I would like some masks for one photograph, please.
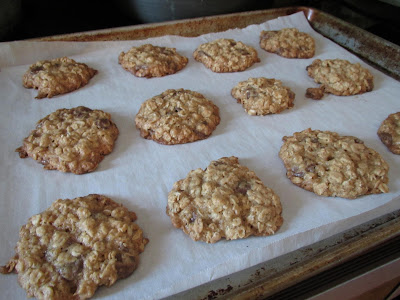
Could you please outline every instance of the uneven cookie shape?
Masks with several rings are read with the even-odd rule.
[[[284,110],[294,106],[293,102],[296,95],[287,87],[283,86],[281,80],[262,78],[250,78],[246,81],[242,81],[231,90],[231,95],[236,99],[238,103],[241,103],[246,112],[250,115],[263,115],[279,113]]]
[[[160,77],[173,74],[184,68],[188,62],[188,58],[185,57],[176,52],[175,48],[160,47],[149,44],[146,44],[138,47],[133,47],[126,53],[122,52],[119,56],[119,64],[126,70],[138,77],[145,77],[149,78],[154,77]]]
[[[208,68],[217,73],[244,71],[255,63],[260,61],[257,52],[253,47],[246,45],[240,41],[238,42],[232,39],[218,39],[211,42],[202,44],[194,51],[193,56],[196,60],[203,63]]]
[[[224,157],[212,162],[205,170],[199,169],[190,171],[186,178],[175,183],[168,196],[168,201],[166,212],[170,217],[173,225],[181,229],[195,241],[200,240],[209,243],[214,243],[223,238],[230,240],[248,237],[252,235],[259,236],[266,236],[274,234],[283,223],[281,202],[279,198],[270,188],[266,187],[253,171],[239,164],[238,157]]]
[[[147,139],[151,139],[161,144],[170,145],[188,143],[204,139],[210,136],[220,121],[219,112],[219,108],[211,101],[207,99],[200,93],[188,90],[180,89],[176,90],[170,89],[159,95],[145,101],[141,106],[135,118],[135,123],[142,137]]]
[[[262,31],[260,35],[260,47],[269,52],[275,53],[283,57],[290,58],[310,58],[314,56],[315,52],[315,42],[313,38],[308,34],[300,31],[296,28],[285,28],[278,31]]]
[[[58,170],[64,172],[71,172],[77,174],[81,174],[94,171],[106,155],[112,152],[115,141],[118,137],[119,131],[117,127],[111,119],[110,114],[99,110],[93,110],[83,106],[70,109],[60,109],[50,114],[37,122],[35,129],[31,131],[30,135],[24,139],[23,145],[16,150],[22,159],[28,156],[44,165],[44,169],[51,170]]]
[[[23,76],[23,87],[38,89],[38,95],[34,98],[39,99],[47,97],[51,98],[56,95],[63,94],[76,90],[86,85],[89,81],[98,71],[89,67],[83,63],[79,63],[67,57],[55,58],[57,59],[39,61],[29,67],[29,68]]]
[[[111,286],[116,280],[127,277],[137,268],[139,260],[139,254],[143,252],[148,239],[144,238],[141,228],[135,223],[136,215],[123,206],[102,195],[91,194],[87,196],[64,200],[60,199],[56,201],[45,211],[37,215],[32,216],[25,225],[21,227],[15,257],[10,260],[7,265],[1,268],[1,273],[6,274],[15,270],[18,274],[18,282],[26,291],[28,297],[35,297],[39,299],[86,299],[92,297],[98,287],[103,285]]]
[[[284,142],[280,150],[279,155],[283,162],[287,171],[286,176],[296,185],[306,190],[313,192],[318,195],[339,197],[353,199],[363,195],[384,193],[388,193],[388,165],[378,153],[372,149],[365,146],[364,142],[355,137],[349,136],[341,136],[334,132],[307,129],[301,132],[297,132],[292,136],[286,136],[282,138]]]
[[[382,123],[377,133],[381,140],[392,153],[396,154],[400,154],[400,111],[389,115]]]
[[[315,59],[313,63],[306,68],[309,76],[313,78],[315,82],[322,85],[318,88],[307,88],[306,97],[316,100],[322,99],[324,93],[329,93],[340,96],[346,96],[360,94],[371,91],[373,88],[373,75],[368,70],[364,68],[358,63],[353,64],[346,60],[336,59],[331,60],[329,59],[321,61],[320,59]]]

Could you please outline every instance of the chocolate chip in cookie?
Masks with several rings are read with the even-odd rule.
[[[194,51],[193,56],[196,60],[203,63],[208,68],[217,73],[243,71],[247,69],[255,63],[260,61],[256,49],[241,42],[234,41],[236,40],[223,38],[202,44]]]
[[[0,271],[5,274],[17,271],[19,284],[26,290],[28,297],[35,297],[39,299],[87,299],[93,296],[99,286],[111,286],[119,279],[127,277],[132,274],[139,264],[139,254],[143,252],[148,239],[144,238],[142,230],[135,222],[137,218],[135,213],[105,196],[96,194],[90,195],[73,199],[58,200],[42,213],[32,216],[25,225],[21,227],[14,257]]]
[[[206,170],[198,169],[190,171],[186,178],[176,182],[168,195],[168,201],[166,212],[170,217],[174,226],[181,229],[195,241],[202,241],[213,244],[223,238],[230,240],[246,238],[252,235],[257,236],[266,236],[274,234],[279,229],[283,222],[282,213],[282,207],[279,198],[273,190],[265,186],[255,173],[239,163],[238,157],[224,157],[210,163]]]
[[[219,109],[213,102],[205,98],[202,94],[190,90],[178,89],[169,89],[162,93],[145,101],[141,106],[135,118],[135,123],[142,137],[147,139],[151,139],[161,144],[170,145],[188,143],[204,139],[210,136],[220,122]]]
[[[307,129],[301,132],[297,132],[292,136],[285,136],[283,139],[284,142],[280,150],[279,155],[283,162],[286,169],[286,176],[296,185],[306,190],[313,192],[318,195],[339,197],[353,199],[364,195],[384,193],[388,193],[388,174],[389,166],[380,155],[374,150],[366,146],[362,140],[352,136],[341,136],[334,132]]]
[[[58,170],[64,172],[71,172],[77,174],[81,174],[94,171],[105,156],[113,151],[115,142],[119,134],[119,130],[111,118],[110,114],[99,110],[93,110],[83,106],[69,109],[60,109],[50,114],[44,118],[38,121],[35,129],[31,131],[30,135],[23,140],[23,145],[16,150],[20,155],[21,158],[30,157],[44,165],[44,168],[48,170]]]
[[[293,101],[294,103],[295,94],[288,87],[284,86],[280,80],[263,78],[265,77],[258,78],[249,78],[248,80],[240,82],[231,90],[231,95],[236,99],[238,103],[241,103],[246,112],[250,115],[263,115],[279,113],[286,109],[292,108],[294,106]]]
[[[89,67],[85,64],[77,62],[67,57],[55,58],[57,59],[39,61],[29,67],[29,68],[23,76],[23,87],[38,89],[38,95],[34,98],[39,99],[47,97],[51,98],[56,95],[68,93],[78,89],[86,85],[89,81],[98,71]]]
[[[122,52],[119,56],[119,64],[126,70],[138,77],[144,77],[148,78],[155,77],[160,77],[173,74],[184,68],[188,62],[188,58],[178,53],[175,48],[162,47],[149,44],[145,44],[138,47],[132,47],[128,52]]]
[[[400,111],[395,113],[391,114],[384,120],[379,128],[377,133],[380,139],[391,152],[395,154],[400,154]]]
[[[317,100],[322,99],[324,93],[330,93],[339,96],[346,96],[360,94],[371,91],[373,88],[373,75],[368,70],[364,68],[358,63],[353,64],[346,60],[338,59],[329,59],[325,60],[315,59],[306,69],[310,77],[314,79],[315,82],[322,85],[318,88],[308,88],[305,96]]]
[[[308,34],[300,31],[296,28],[285,28],[278,31],[262,31],[260,35],[260,47],[269,52],[275,53],[283,57],[290,58],[310,58],[314,56],[315,52],[315,42],[313,38]]]

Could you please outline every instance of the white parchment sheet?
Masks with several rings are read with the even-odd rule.
[[[21,42],[0,43],[0,203],[0,264],[4,265],[13,254],[20,227],[33,215],[41,212],[57,199],[73,198],[93,193],[105,194],[137,213],[139,224],[150,241],[140,259],[139,267],[132,275],[109,288],[100,288],[94,296],[99,299],[155,299],[167,296],[295,250],[400,208],[400,156],[390,153],[378,138],[376,133],[382,121],[391,113],[400,111],[400,83],[375,69],[311,29],[302,12],[258,25],[192,38],[169,36],[142,41],[104,42]],[[167,196],[175,181],[182,179],[193,169],[207,167],[211,160],[230,155],[238,156],[240,162],[256,172],[263,182],[280,196],[283,208],[284,225],[273,237],[255,237],[233,241],[222,240],[214,244],[193,241],[180,230],[174,228],[165,212]],[[381,154],[390,165],[389,180],[390,193],[362,197],[355,200],[317,196],[294,185],[286,178],[284,166],[278,156],[283,136],[308,128],[335,131],[342,135],[355,135]],[[103,160],[95,172],[83,175],[44,170],[40,164],[30,158],[22,159],[14,151],[34,127],[37,121],[59,108],[72,108],[80,105],[109,112],[120,130],[114,151]],[[134,118],[142,102],[170,88],[184,88],[200,92],[220,107],[221,122],[209,139],[182,145],[166,146],[141,138],[134,124]],[[325,59],[341,58],[360,63],[374,74],[375,89],[362,95],[343,97],[327,95],[319,102],[304,97],[306,88],[318,86],[307,75],[305,68],[316,58]],[[49,59],[66,55],[99,71],[89,84],[74,92],[49,99],[35,100],[37,91],[23,88],[21,78],[30,65],[40,59]],[[280,79],[296,93],[294,108],[277,115],[249,116],[230,94],[232,87],[250,77],[263,77]],[[189,58],[189,64],[177,74],[153,79],[138,78],[124,70],[118,63],[118,56],[121,52],[145,43],[177,48],[179,52]],[[192,54],[198,45],[222,37],[239,40],[256,48],[261,61],[243,72],[218,74],[212,72],[193,59]],[[266,52],[259,47],[260,30],[273,30],[294,26],[312,35],[316,41],[316,53],[313,59],[288,59]],[[0,299],[26,299],[26,293],[18,284],[16,275],[0,275]]]

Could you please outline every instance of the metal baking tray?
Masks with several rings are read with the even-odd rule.
[[[343,274],[351,275],[361,271],[367,267],[386,262],[400,256],[400,210],[398,210],[309,246],[300,249],[244,270],[169,297],[173,299],[286,299],[291,298],[304,299],[343,280]],[[400,47],[355,26],[319,10],[307,7],[289,7],[183,20],[140,25],[45,37],[34,40],[49,41],[91,41],[134,40],[167,35],[177,35],[189,37],[199,36],[206,33],[223,31],[234,28],[243,28],[252,24],[259,24],[278,17],[302,11],[311,25],[315,30],[356,55],[369,64],[395,79],[400,81]]]

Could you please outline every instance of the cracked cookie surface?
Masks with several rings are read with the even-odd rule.
[[[92,297],[98,287],[103,285],[111,286],[119,279],[127,277],[137,268],[139,261],[139,254],[143,252],[148,239],[144,238],[142,230],[135,222],[136,214],[109,198],[101,195],[93,194],[73,199],[57,200],[45,211],[31,217],[25,225],[21,227],[15,257],[11,259],[7,265],[1,268],[1,272],[6,274],[16,270],[19,283],[26,291],[28,297],[35,297],[39,299],[86,299]]]
[[[208,68],[217,73],[244,71],[255,63],[260,61],[257,52],[254,48],[239,41],[239,42],[232,39],[223,39],[218,39],[211,42],[202,44],[194,51],[193,56],[196,60],[204,64]]]
[[[138,77],[144,77],[148,78],[155,77],[160,77],[173,74],[184,68],[188,62],[188,58],[177,53],[175,48],[162,47],[149,44],[147,44],[137,47],[132,47],[128,52],[122,52],[119,56],[119,64],[126,70]]]
[[[397,113],[390,114],[382,123],[378,130],[377,134],[381,140],[392,153],[400,155],[400,112],[395,112]]]
[[[44,165],[44,168],[48,170],[58,170],[64,172],[71,172],[77,174],[81,174],[94,171],[106,155],[112,152],[114,145],[119,133],[118,128],[112,120],[110,114],[99,110],[93,110],[83,106],[69,109],[60,109],[50,114],[37,122],[35,129],[31,131],[30,135],[23,140],[23,145],[16,150],[19,154],[21,158],[30,157]]]
[[[362,140],[352,136],[341,136],[334,132],[307,129],[301,132],[297,132],[292,136],[286,136],[282,138],[284,142],[280,150],[279,155],[283,162],[287,171],[286,176],[296,185],[306,190],[313,192],[318,195],[327,196],[335,196],[344,198],[353,199],[363,195],[384,193],[388,193],[388,174],[389,166],[376,151],[366,146]]]
[[[240,82],[231,90],[231,95],[236,99],[238,103],[241,103],[246,112],[250,115],[263,115],[279,113],[284,110],[294,107],[293,101],[294,103],[295,94],[287,87],[283,86],[281,80],[261,78],[249,78],[248,80]]]
[[[315,82],[322,85],[318,88],[309,88],[306,93],[306,97],[318,100],[322,98],[324,93],[330,93],[339,96],[346,96],[360,94],[371,91],[373,88],[373,75],[368,70],[364,68],[358,63],[353,64],[346,60],[338,59],[329,59],[325,60],[315,59],[313,63],[306,68],[309,76],[314,79]]]
[[[268,52],[275,53],[283,57],[290,58],[310,58],[314,56],[315,52],[315,41],[309,34],[302,32],[295,28],[285,28],[278,31],[262,31],[260,35],[260,47]]]
[[[178,181],[174,185],[168,196],[168,201],[166,212],[170,217],[173,225],[181,229],[195,241],[200,240],[209,243],[214,243],[223,238],[230,240],[245,238],[251,236],[266,236],[274,234],[283,223],[281,202],[279,198],[272,189],[266,187],[253,171],[239,164],[238,157],[224,157],[212,162],[205,170],[199,169],[190,171],[186,178]]]
[[[86,85],[89,81],[98,71],[89,67],[85,64],[77,62],[67,57],[55,58],[57,59],[39,61],[29,67],[29,68],[23,76],[23,87],[38,89],[38,95],[34,98],[39,99],[47,97],[51,98],[56,95],[68,93],[78,89]]]
[[[135,118],[135,123],[142,137],[147,139],[151,139],[161,144],[170,145],[188,143],[204,139],[210,136],[220,122],[219,109],[213,102],[207,99],[200,93],[188,90],[180,89],[170,89],[165,91],[161,94],[147,100],[142,104]]]

